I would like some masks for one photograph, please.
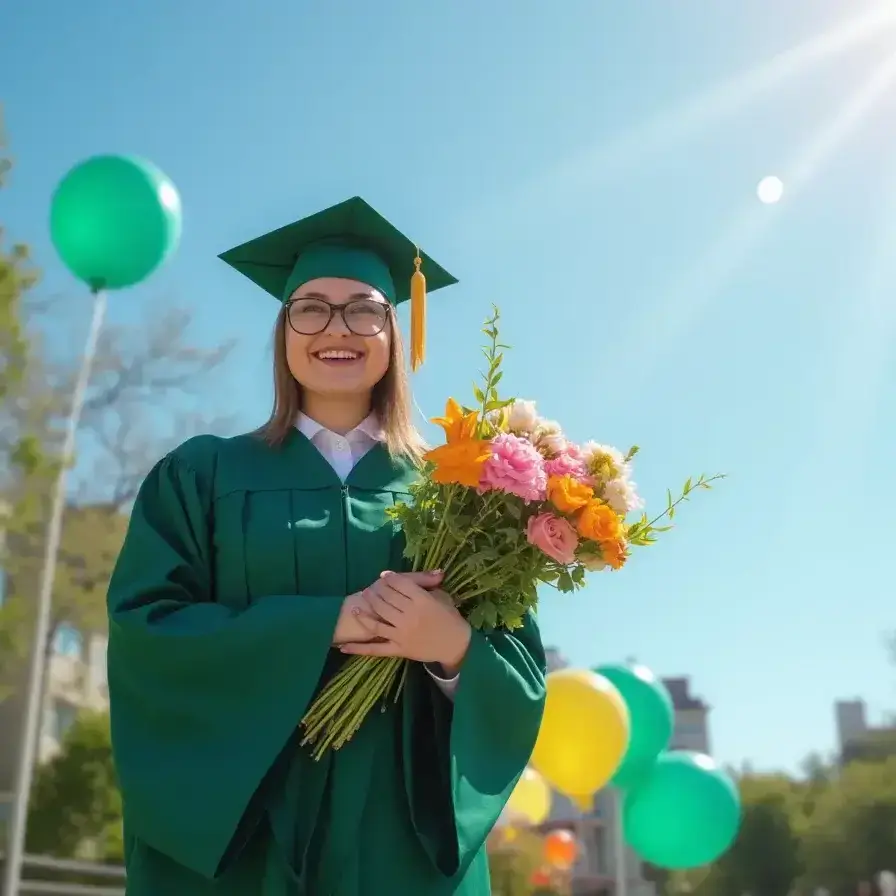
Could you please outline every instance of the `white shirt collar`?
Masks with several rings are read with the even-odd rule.
[[[351,439],[353,435],[362,434],[371,440],[379,442],[384,441],[384,434],[376,415],[371,413],[355,428],[346,434],[346,438]],[[304,414],[300,414],[297,427],[309,440],[313,440],[319,434],[323,432],[329,433],[326,427]]]

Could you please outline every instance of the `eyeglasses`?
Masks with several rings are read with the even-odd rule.
[[[353,334],[366,337],[378,335],[385,327],[389,319],[390,309],[388,304],[370,299],[355,299],[341,305],[336,305],[319,298],[298,298],[290,300],[286,303],[287,315],[290,326],[297,334],[310,336],[320,334],[328,328],[335,315],[339,314],[348,330]]]

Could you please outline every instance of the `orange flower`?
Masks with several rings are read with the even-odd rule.
[[[457,484],[473,488],[479,486],[482,469],[491,452],[487,442],[474,439],[457,440],[431,450],[424,455],[424,460],[433,463],[435,468],[431,479],[440,484]]]
[[[591,499],[580,511],[577,518],[577,529],[580,535],[587,539],[603,544],[605,542],[620,538],[622,534],[622,527],[619,517],[606,503],[596,499]]]
[[[547,485],[547,498],[560,513],[573,513],[585,507],[593,497],[593,489],[568,475],[562,476],[550,476]]]
[[[460,406],[453,398],[449,398],[446,404],[445,416],[432,418],[431,422],[441,426],[445,433],[447,444],[475,439],[477,434],[478,420],[478,412],[474,410],[465,414]]]
[[[628,558],[627,546],[624,540],[620,538],[606,541],[601,543],[601,552],[602,558],[612,569],[617,570],[623,566]]]

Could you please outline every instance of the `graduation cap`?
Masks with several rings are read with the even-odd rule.
[[[284,303],[303,284],[320,277],[334,277],[356,280],[379,290],[393,306],[411,300],[411,366],[415,371],[423,361],[425,352],[425,306],[427,289],[434,291],[459,282],[423,252],[409,239],[361,198],[355,197],[222,253],[219,257],[271,295]]]

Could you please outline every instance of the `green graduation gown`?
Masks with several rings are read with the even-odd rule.
[[[142,486],[109,590],[109,683],[114,754],[124,801],[128,896],[482,896],[490,892],[484,842],[528,760],[540,725],[545,693],[543,647],[533,618],[516,633],[474,634],[453,702],[440,692],[423,667],[413,663],[400,701],[370,715],[351,743],[315,763],[299,742],[299,722],[320,687],[345,658],[331,647],[342,598],[374,581],[383,569],[403,569],[401,531],[383,512],[395,501],[406,500],[414,472],[378,445],[360,461],[344,484],[309,440],[295,431],[280,450],[270,448],[252,434],[226,439],[203,435],[186,442],[156,465]]]

